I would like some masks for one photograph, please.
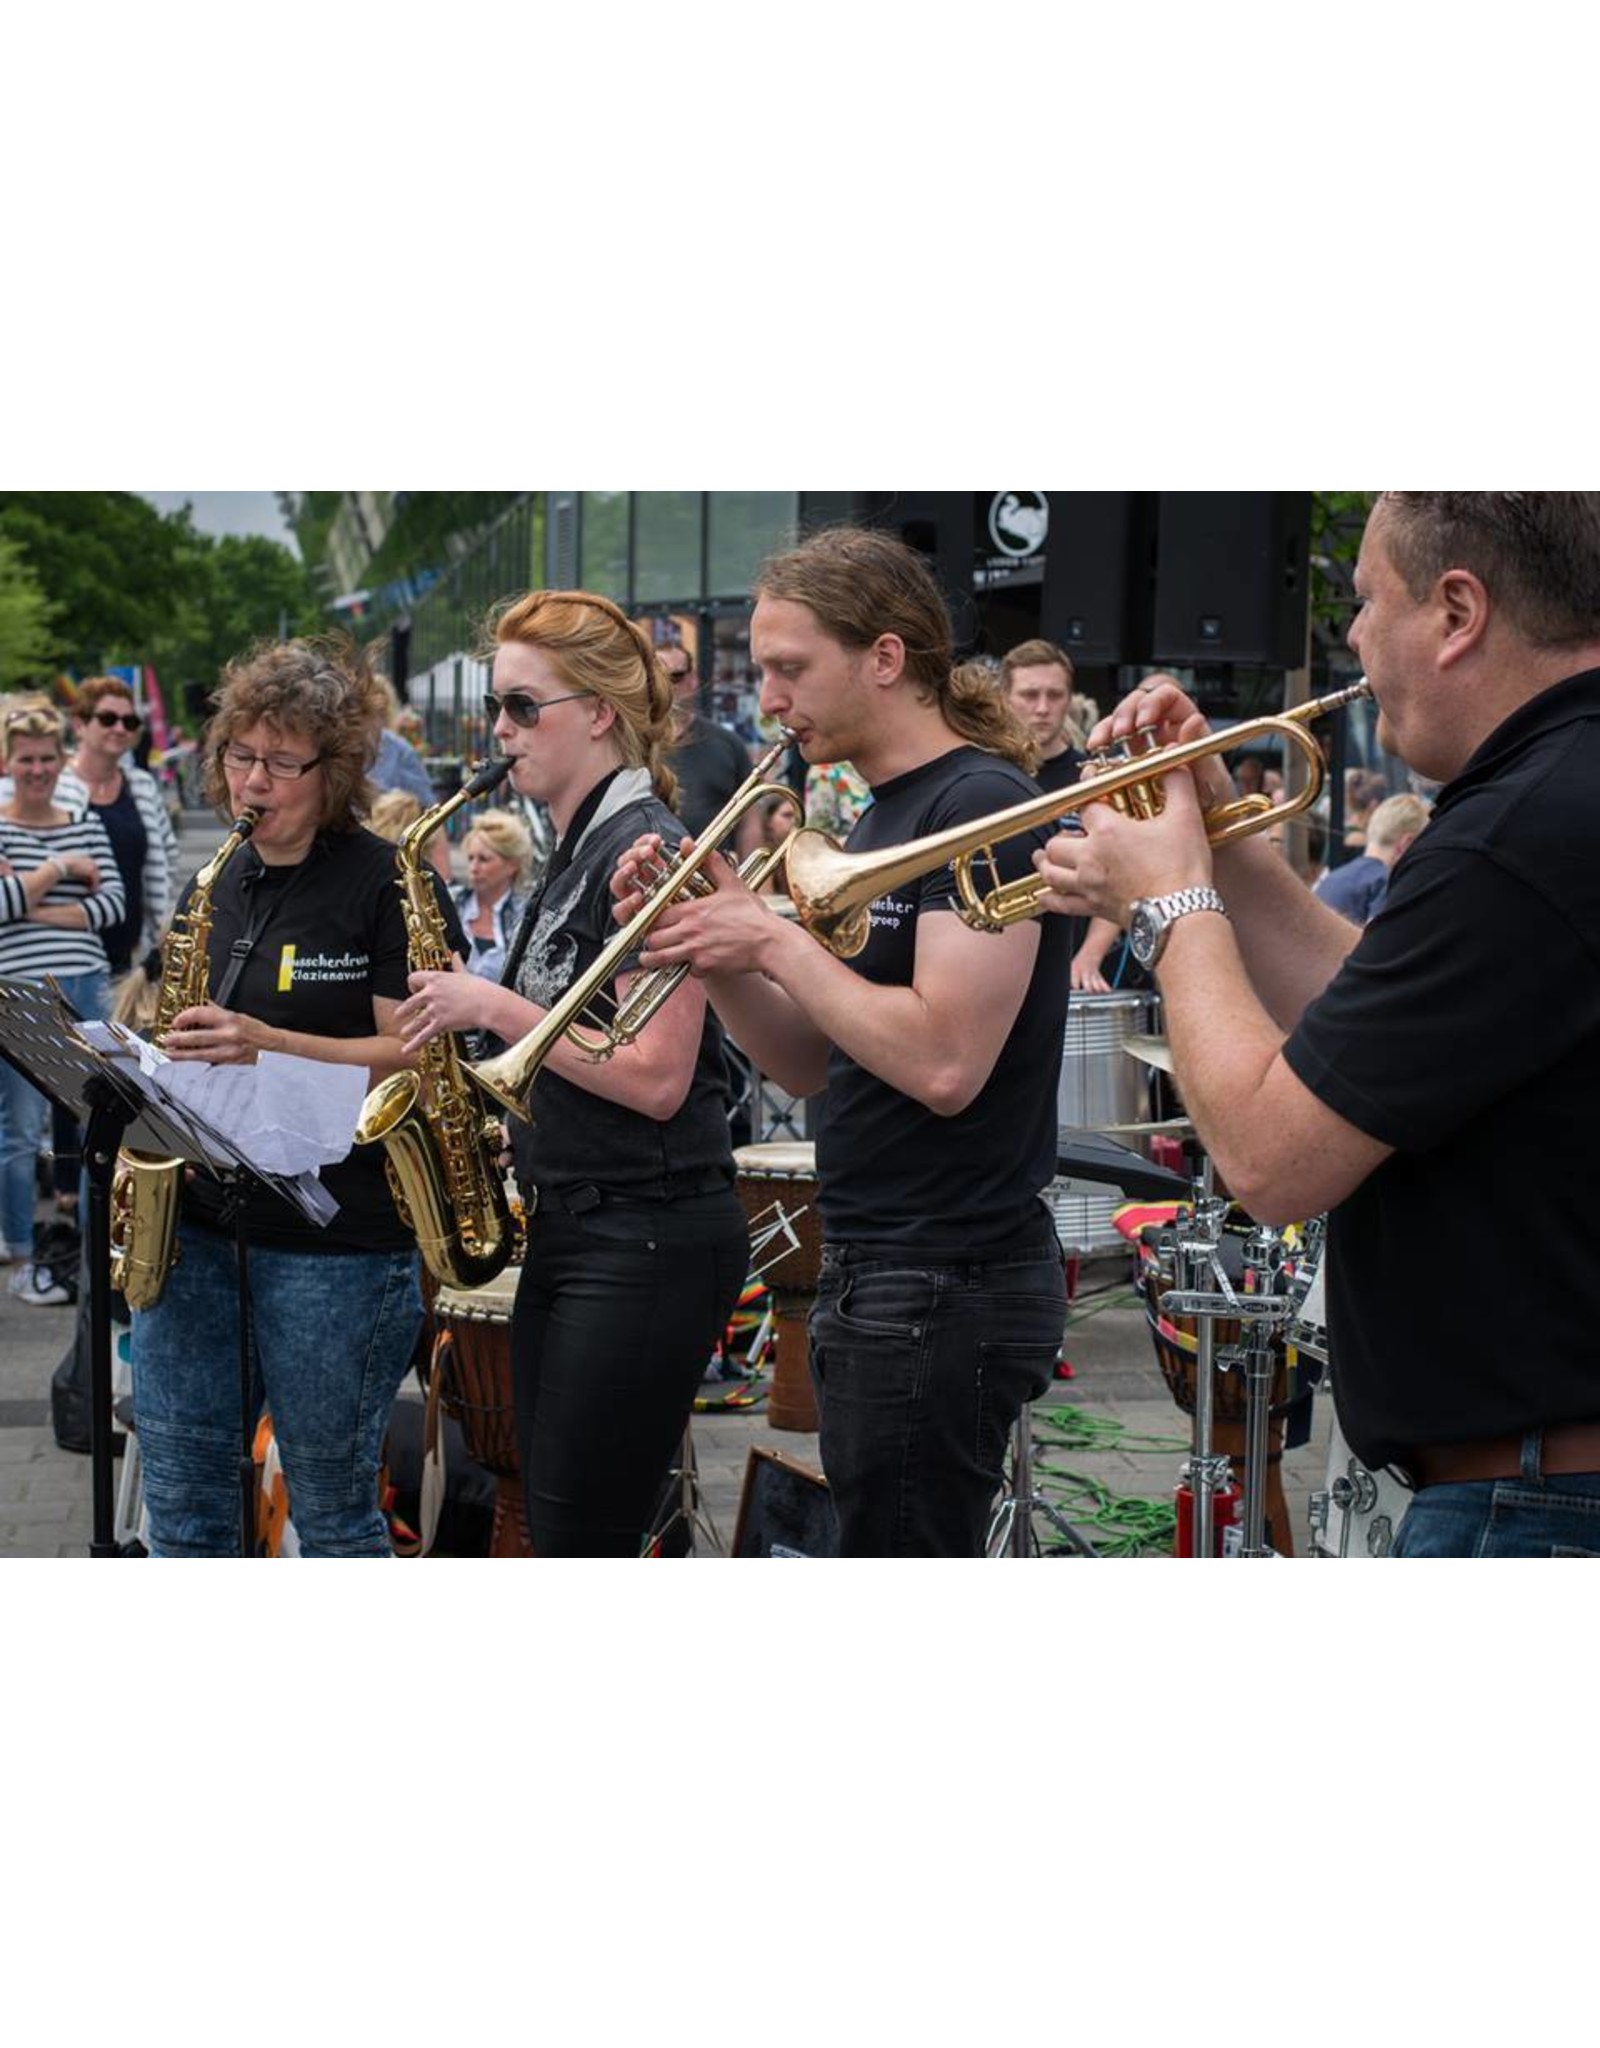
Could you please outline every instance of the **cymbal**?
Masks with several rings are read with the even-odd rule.
[[[1172,1055],[1169,1042],[1162,1036],[1131,1034],[1123,1042],[1123,1051],[1171,1075],[1175,1072]]]

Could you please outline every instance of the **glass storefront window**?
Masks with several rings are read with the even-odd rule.
[[[755,572],[765,554],[791,543],[795,536],[798,511],[798,493],[749,493],[727,492],[710,495],[708,527],[708,596],[737,597],[746,595]]]
[[[582,587],[606,596],[623,605],[628,602],[628,524],[629,492],[586,492],[582,494],[582,518],[580,542],[579,581]]]
[[[635,498],[635,562],[634,601],[643,604],[701,597],[702,593],[701,534],[702,492],[641,492]]]

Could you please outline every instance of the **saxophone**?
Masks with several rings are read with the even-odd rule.
[[[121,1291],[131,1309],[148,1310],[158,1302],[178,1253],[176,1237],[185,1161],[122,1149],[119,1153],[112,1181],[110,1208],[110,1273],[112,1286]],[[157,1017],[149,1037],[159,1048],[181,1011],[206,1002],[209,992],[209,942],[215,886],[225,866],[249,838],[259,821],[259,811],[243,808],[222,845],[197,875],[187,907],[173,918],[162,944],[162,975]]]
[[[415,1235],[423,1261],[437,1282],[459,1290],[481,1286],[501,1271],[511,1258],[516,1236],[497,1159],[498,1127],[484,1113],[481,1097],[468,1078],[455,1033],[442,1033],[421,1050],[415,1067],[388,1076],[367,1094],[355,1134],[356,1143],[385,1145],[387,1177],[403,1222]],[[511,761],[502,757],[485,765],[450,798],[424,813],[404,833],[397,851],[398,882],[404,902],[410,971],[451,971],[452,957],[423,849],[439,826],[465,804],[495,788],[511,770]]]

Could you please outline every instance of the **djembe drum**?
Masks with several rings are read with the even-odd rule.
[[[801,1141],[774,1141],[738,1147],[734,1152],[736,1186],[750,1226],[755,1268],[771,1292],[776,1335],[776,1358],[766,1414],[773,1429],[816,1433],[820,1424],[810,1376],[807,1320],[820,1278],[822,1241],[814,1144]]]
[[[533,1553],[527,1525],[515,1419],[511,1356],[511,1317],[522,1267],[513,1263],[488,1282],[468,1290],[439,1285],[431,1305],[436,1328],[430,1364],[441,1406],[458,1424],[470,1456],[496,1478],[496,1497],[488,1555],[496,1557],[531,1557]]]

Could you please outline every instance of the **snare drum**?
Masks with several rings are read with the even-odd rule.
[[[822,1233],[813,1143],[776,1140],[735,1148],[736,1186],[749,1223],[753,1276],[764,1280],[772,1292],[777,1341],[773,1375],[766,1415],[772,1428],[808,1432],[818,1431],[819,1418],[809,1374],[809,1348],[806,1317],[820,1279]]]
[[[1333,1558],[1373,1558],[1389,1556],[1401,1521],[1412,1499],[1412,1491],[1388,1471],[1373,1472],[1359,1462],[1343,1437],[1336,1416],[1331,1421],[1326,1489],[1310,1498],[1311,1542],[1315,1555]]]
[[[439,1403],[460,1427],[469,1455],[497,1478],[496,1501],[489,1555],[494,1556],[532,1556],[527,1530],[515,1420],[511,1357],[511,1318],[522,1267],[514,1264],[473,1290],[438,1286],[432,1307],[436,1330],[431,1368],[439,1377]]]

